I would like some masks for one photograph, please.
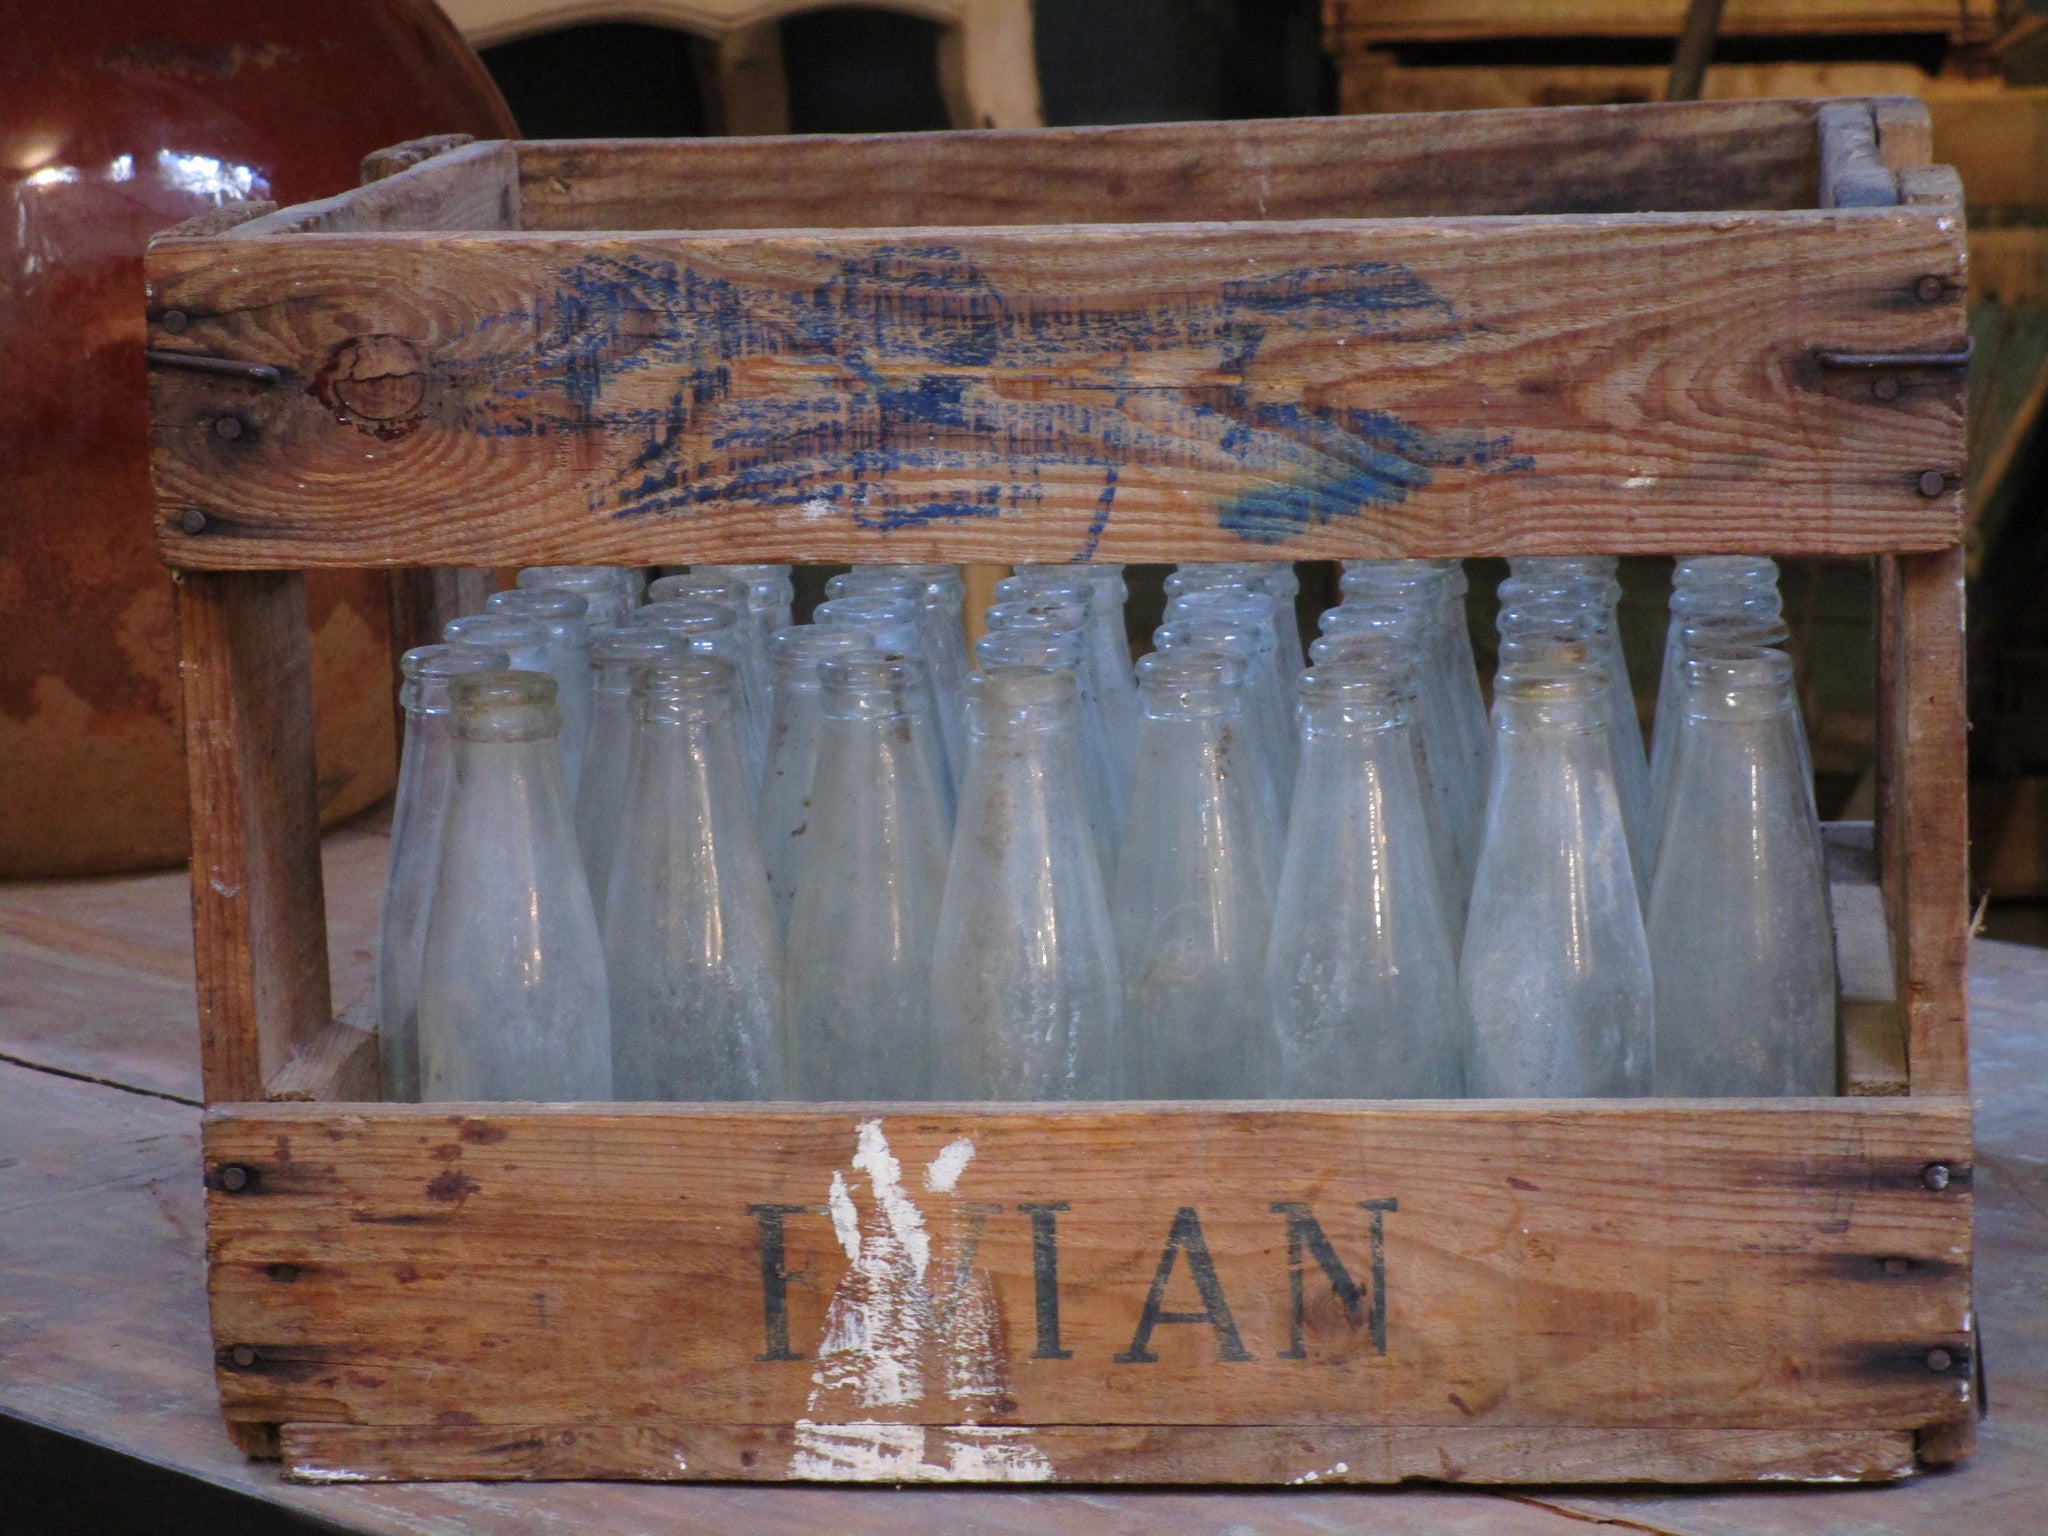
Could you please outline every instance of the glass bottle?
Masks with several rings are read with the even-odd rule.
[[[1195,650],[1155,652],[1137,663],[1141,710],[1137,781],[1145,791],[1135,799],[1118,862],[1111,913],[1123,984],[1124,1095],[1138,1098],[1235,1099],[1260,1097],[1273,1080],[1262,1019],[1266,949],[1272,926],[1273,890],[1268,851],[1275,837],[1249,767],[1241,697],[1222,658]]]
[[[1657,998],[1654,1090],[1662,1097],[1829,1095],[1836,1090],[1835,979],[1826,875],[1819,829],[1801,774],[1789,658],[1779,651],[1759,648],[1684,661],[1685,703],[1659,863],[1648,904],[1647,927]]]
[[[614,856],[603,929],[613,1002],[612,1051],[615,1093],[622,1100],[757,1100],[777,1096],[783,1054],[781,956],[736,728],[737,669],[722,657],[695,654],[643,663],[636,669],[635,715],[638,726],[629,768],[624,824],[631,829]]]
[[[1477,826],[1489,770],[1492,735],[1480,686],[1465,605],[1469,586],[1462,563],[1454,559],[1397,559],[1346,562],[1342,585],[1344,610],[1360,604],[1409,614],[1419,627],[1422,639],[1421,667],[1417,674],[1418,723],[1429,715],[1440,715],[1462,745],[1463,771],[1457,777],[1465,784],[1473,815],[1465,846],[1467,861],[1476,856]]]
[[[1782,645],[1790,632],[1784,623],[1774,560],[1717,556],[1713,564],[1698,556],[1677,562],[1649,751],[1652,823],[1660,826],[1679,723],[1684,713],[1681,665],[1686,657],[1684,638],[1688,625],[1727,626],[1721,633],[1739,643]]]
[[[544,672],[500,671],[452,679],[454,770],[422,957],[417,1016],[423,1101],[606,1100],[612,1091],[607,983],[596,919],[576,845],[562,768],[555,680]]]
[[[1185,593],[1169,600],[1163,613],[1167,623],[1213,621],[1257,628],[1268,671],[1256,686],[1271,693],[1268,721],[1271,732],[1271,757],[1283,807],[1290,803],[1298,753],[1294,701],[1299,678],[1286,670],[1281,656],[1277,607],[1270,596],[1244,589],[1216,588]]]
[[[1762,618],[1748,613],[1705,613],[1675,626],[1671,678],[1660,686],[1658,714],[1654,723],[1648,804],[1651,828],[1660,835],[1668,807],[1670,783],[1685,706],[1685,662],[1696,658],[1746,653],[1756,647],[1782,647],[1790,637],[1789,627],[1781,617]],[[1804,779],[1811,791],[1810,756],[1796,694],[1791,702]],[[1649,864],[1654,875],[1656,848],[1653,842]]]
[[[814,611],[815,622],[848,626],[868,634],[876,650],[919,657],[927,662],[921,676],[912,680],[913,729],[929,755],[949,828],[955,815],[961,767],[950,758],[931,676],[922,604],[910,596],[870,590],[825,600]]]
[[[745,654],[751,674],[747,681],[747,692],[766,717],[774,680],[770,647],[773,632],[793,623],[794,588],[790,566],[777,564],[748,564],[726,565],[707,564],[694,566],[691,574],[739,585],[744,595],[739,607],[746,638]]]
[[[487,601],[487,611],[541,625],[548,633],[546,669],[558,682],[557,706],[562,718],[561,743],[566,787],[573,800],[580,779],[581,765],[588,739],[592,696],[592,676],[589,648],[588,604],[582,596],[562,590],[515,590],[494,593]]]
[[[688,651],[684,637],[646,626],[623,624],[601,628],[592,635],[593,691],[591,734],[575,799],[576,831],[590,889],[602,920],[602,894],[608,891],[611,862],[621,827],[630,747],[634,729],[632,705],[633,669],[640,663]]]
[[[911,674],[924,668],[923,660],[890,653],[848,654],[826,659],[818,667],[823,695],[811,813],[788,936],[789,1077],[795,1097],[811,1100],[921,1099],[929,1096],[932,1055],[931,964],[950,847],[928,756],[918,748],[912,728]]]
[[[1224,562],[1216,563],[1182,563],[1165,579],[1164,590],[1169,599],[1190,591],[1242,587],[1270,598],[1275,605],[1278,664],[1292,686],[1307,664],[1295,607],[1300,584],[1293,565],[1287,562]]]
[[[394,1102],[418,1102],[420,1095],[417,999],[426,928],[436,875],[447,801],[453,776],[450,682],[463,676],[509,670],[506,654],[461,644],[439,644],[413,648],[402,656],[400,700],[406,715],[377,945],[378,1041],[382,1098]]]
[[[1611,758],[1608,718],[1611,695],[1603,669],[1591,662],[1570,665],[1518,664],[1504,669],[1495,685],[1493,779],[1461,958],[1461,994],[1471,1033],[1465,1077],[1468,1092],[1481,1097],[1595,1097],[1645,1094],[1651,1083],[1653,995],[1650,962]]]
[[[952,847],[933,960],[932,1009],[939,1031],[933,1084],[935,1097],[968,1100],[1079,1100],[1115,1098],[1120,1080],[1120,977],[1098,863],[1078,805],[1075,681],[1065,672],[996,667],[970,678],[970,767]]]
[[[1161,652],[1190,649],[1232,658],[1237,663],[1236,686],[1245,702],[1244,714],[1253,746],[1252,769],[1261,799],[1271,807],[1271,821],[1277,827],[1285,827],[1293,784],[1282,779],[1274,743],[1279,733],[1293,734],[1293,722],[1281,718],[1282,701],[1269,685],[1268,637],[1258,628],[1205,619],[1169,621],[1154,631],[1154,646]],[[1272,851],[1272,867],[1277,874],[1278,843]]]
[[[1465,1033],[1450,923],[1442,897],[1411,722],[1415,662],[1382,655],[1375,662],[1321,663],[1304,678],[1300,705],[1304,730],[1300,773],[1263,971],[1279,1096],[1313,1098],[1455,1097],[1462,1092]]]
[[[965,588],[961,568],[947,563],[892,567],[854,566],[853,573],[888,569],[918,581],[926,641],[926,660],[930,667],[950,764],[964,764],[966,754],[965,689],[970,666],[964,620]]]
[[[1105,892],[1113,888],[1121,836],[1109,787],[1107,754],[1085,709],[1085,673],[1080,632],[1050,628],[992,628],[975,643],[975,657],[982,667],[1031,667],[1069,672],[1076,679],[1078,735],[1075,763],[1091,839],[1100,859]]]
[[[767,755],[757,822],[778,933],[787,934],[812,810],[812,797],[822,699],[821,662],[836,656],[874,649],[867,633],[843,625],[815,624],[778,628],[770,645],[775,674]]]
[[[443,643],[460,644],[505,653],[515,670],[546,672],[550,635],[545,626],[499,613],[487,613],[460,616],[444,625],[442,635]]]
[[[1118,779],[1116,758],[1110,740],[1110,729],[1089,657],[1089,639],[1086,628],[1086,607],[1067,598],[1043,595],[991,604],[983,617],[987,632],[1029,631],[1034,633],[1063,632],[1071,635],[1083,743],[1091,793],[1100,788],[1103,797],[1093,814],[1104,819],[1112,851],[1120,846],[1129,786]],[[982,653],[978,643],[976,656],[985,664],[1004,664],[1005,657]],[[1105,865],[1106,880],[1114,866],[1114,859]]]
[[[726,660],[735,673],[734,726],[743,764],[747,767],[750,794],[757,794],[766,759],[767,700],[754,696],[747,653],[748,634],[741,610],[731,604],[703,598],[658,598],[635,611],[632,623],[669,631],[685,638],[693,653]],[[659,579],[650,589],[652,593],[666,581],[688,577]]]
[[[572,592],[584,598],[587,605],[586,622],[593,629],[626,623],[633,603],[624,568],[601,566],[545,566],[521,569],[517,574],[516,585],[519,590]]]
[[[1084,644],[1084,663],[1100,703],[1111,754],[1112,782],[1119,797],[1126,796],[1135,763],[1138,710],[1135,680],[1125,614],[1127,595],[1122,564],[1089,562],[1057,565],[1020,565],[993,589],[997,602],[1064,593],[1081,602],[1087,613]]]

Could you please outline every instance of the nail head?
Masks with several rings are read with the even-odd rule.
[[[195,508],[187,508],[180,514],[179,525],[187,535],[196,535],[204,531],[207,521],[205,514]]]
[[[243,435],[244,427],[240,419],[231,415],[223,415],[215,419],[213,429],[216,436],[226,440],[235,440]]]
[[[1940,1163],[1931,1163],[1924,1168],[1921,1176],[1923,1184],[1930,1190],[1937,1191],[1945,1190],[1951,1182],[1951,1170],[1947,1165]]]
[[[1937,1347],[1928,1351],[1925,1360],[1928,1370],[1938,1373],[1948,1372],[1954,1365],[1954,1358],[1950,1351],[1944,1348]]]
[[[160,319],[160,324],[165,331],[173,335],[182,335],[189,326],[189,317],[183,310],[172,309],[164,312]]]
[[[1896,377],[1883,374],[1872,381],[1872,393],[1878,400],[1889,401],[1896,399],[1900,392],[1900,383]]]
[[[257,1352],[253,1347],[243,1344],[232,1346],[230,1357],[234,1365],[238,1368],[246,1369],[254,1365],[257,1359]]]
[[[231,1163],[223,1166],[219,1171],[218,1180],[219,1187],[226,1192],[235,1193],[245,1190],[254,1182],[253,1172],[245,1164]]]
[[[1919,475],[1916,488],[1923,497],[1933,498],[1942,495],[1947,485],[1947,476],[1939,469],[1928,469]]]
[[[1922,302],[1931,303],[1941,299],[1947,286],[1943,279],[1931,274],[1920,277],[1915,286],[1916,295]]]

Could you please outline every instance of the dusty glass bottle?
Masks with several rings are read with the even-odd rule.
[[[1451,931],[1442,895],[1411,724],[1414,671],[1388,657],[1375,662],[1321,663],[1304,678],[1300,707],[1304,729],[1301,766],[1263,974],[1275,1074],[1273,1091],[1284,1097],[1454,1097],[1462,1092],[1465,1031]]]
[[[1065,672],[997,667],[978,671],[970,680],[970,767],[952,847],[933,960],[932,1007],[938,1040],[933,1087],[935,1097],[970,1100],[1072,1100],[1114,1098],[1120,1084],[1120,979],[1099,864],[1078,806],[1075,681]]]
[[[1125,615],[1127,592],[1121,564],[1079,562],[1059,565],[1020,565],[993,589],[997,601],[1063,594],[1082,603],[1086,611],[1084,663],[1100,703],[1111,756],[1112,782],[1119,797],[1127,794],[1135,760],[1138,711],[1135,681]]]
[[[579,782],[583,756],[587,746],[592,698],[592,676],[589,648],[588,604],[582,596],[562,590],[514,590],[493,593],[487,601],[487,611],[541,625],[548,633],[546,669],[558,682],[557,706],[562,718],[561,745],[566,786],[573,801]]]
[[[784,1048],[780,952],[736,728],[736,668],[722,657],[694,655],[642,663],[636,671],[635,713],[639,728],[631,755],[624,822],[630,830],[614,856],[603,930],[612,997],[612,1059],[616,1097],[631,1100],[755,1100],[777,1095]]]
[[[1111,848],[1120,847],[1129,785],[1121,781],[1106,714],[1089,660],[1090,648],[1085,607],[1064,597],[1042,595],[992,604],[983,617],[988,634],[1025,630],[1033,633],[1064,632],[1072,639],[1061,655],[1070,656],[1075,671],[1080,722],[1090,793],[1102,792],[1091,813],[1105,821]],[[983,653],[977,642],[977,659],[984,664],[1004,664],[1004,656]],[[1104,870],[1113,870],[1113,858]]]
[[[1257,686],[1271,695],[1271,719],[1277,726],[1273,741],[1273,760],[1284,805],[1290,798],[1298,750],[1294,716],[1294,700],[1299,677],[1285,662],[1279,640],[1280,614],[1273,598],[1262,592],[1228,587],[1194,590],[1169,599],[1164,612],[1165,622],[1220,622],[1257,628],[1268,670]]]
[[[1651,1088],[1653,993],[1649,956],[1608,742],[1609,688],[1602,668],[1588,663],[1510,665],[1496,680],[1493,777],[1460,964],[1461,995],[1471,1032],[1465,1072],[1467,1092],[1482,1097],[1640,1096]]]
[[[400,660],[404,732],[377,946],[378,1042],[382,1097],[391,1102],[417,1102],[420,1096],[417,997],[426,928],[436,876],[446,806],[453,775],[452,705],[447,690],[455,678],[510,669],[506,654],[468,645],[437,644],[409,649]]]
[[[1671,679],[1660,688],[1659,711],[1654,727],[1648,802],[1651,826],[1659,838],[1668,808],[1671,776],[1675,766],[1682,721],[1685,715],[1685,662],[1700,658],[1745,654],[1758,647],[1782,647],[1790,637],[1790,628],[1781,617],[1763,618],[1745,614],[1707,613],[1678,625]],[[1803,779],[1812,798],[1811,760],[1796,690],[1789,701]],[[1657,847],[1653,841],[1649,866],[1654,876]]]
[[[1106,749],[1093,731],[1084,703],[1086,686],[1080,633],[1055,629],[1022,627],[1002,629],[992,628],[975,643],[975,658],[982,667],[1033,667],[1067,672],[1076,679],[1078,724],[1075,762],[1083,809],[1092,842],[1100,858],[1105,891],[1112,889],[1122,834],[1110,795]]]
[[[607,983],[595,916],[575,841],[561,760],[555,681],[545,673],[502,670],[455,679],[448,686],[453,711],[454,770],[423,951],[417,1011],[422,1100],[606,1100],[613,1094]]]
[[[747,684],[749,695],[767,718],[774,677],[769,647],[773,632],[792,623],[794,588],[790,566],[775,564],[695,565],[691,574],[739,585],[744,595],[739,605],[746,641],[744,654],[751,673]]]
[[[1659,866],[1648,903],[1647,931],[1657,997],[1654,1090],[1662,1097],[1829,1095],[1836,1089],[1835,973],[1826,876],[1819,830],[1801,773],[1788,656],[1762,648],[1684,661],[1685,701]]]
[[[865,632],[841,625],[815,624],[779,628],[770,643],[775,675],[766,763],[757,824],[778,932],[787,934],[810,820],[823,687],[818,668],[824,660],[851,652],[871,652],[874,643]]]
[[[602,923],[602,897],[609,887],[609,870],[621,827],[631,742],[635,729],[632,706],[633,669],[643,662],[688,652],[685,637],[647,626],[620,624],[596,630],[592,637],[593,695],[591,733],[575,798],[576,831],[589,885]]]
[[[1738,642],[1781,646],[1790,634],[1784,622],[1774,560],[1720,556],[1714,563],[1698,558],[1681,560],[1676,567],[1649,751],[1652,823],[1660,826],[1679,723],[1684,713],[1681,665],[1686,658],[1685,635],[1690,626],[1708,626],[1717,636]]]
[[[787,978],[789,1016],[788,1077],[794,1097],[810,1100],[922,1099],[929,1096],[934,1040],[931,1007],[931,967],[950,842],[927,757],[914,741],[910,675],[925,663],[893,653],[853,654],[827,659],[818,665],[823,697],[811,811],[789,932]]]
[[[1229,658],[1236,663],[1230,685],[1239,692],[1253,750],[1250,754],[1255,784],[1262,801],[1270,807],[1270,821],[1276,828],[1285,826],[1293,783],[1282,781],[1274,740],[1280,731],[1293,732],[1293,722],[1281,718],[1282,701],[1268,684],[1267,638],[1256,628],[1211,620],[1183,620],[1164,623],[1154,633],[1154,644],[1159,653],[1190,649]],[[1270,868],[1277,874],[1279,847],[1277,838],[1270,852]]]
[[[725,660],[734,670],[734,728],[743,763],[747,769],[750,794],[757,794],[765,765],[768,700],[755,697],[750,681],[747,622],[741,609],[734,605],[705,598],[659,598],[634,611],[633,624],[666,630],[684,638],[694,654]],[[675,578],[663,578],[650,588],[651,593],[664,582]]]
[[[1271,598],[1275,606],[1278,665],[1292,684],[1307,665],[1296,608],[1300,584],[1292,563],[1285,562],[1182,563],[1165,579],[1164,590],[1169,599],[1190,591],[1241,587]]]
[[[444,625],[442,639],[444,643],[469,645],[507,654],[514,670],[547,672],[547,659],[550,637],[547,629],[542,625],[498,613],[484,613],[458,617]]]
[[[586,622],[593,630],[626,622],[633,602],[623,568],[599,566],[546,566],[521,569],[515,583],[520,590],[572,592],[584,598],[587,605]]]
[[[905,592],[868,590],[822,601],[814,611],[814,621],[855,628],[869,635],[875,650],[917,657],[926,662],[921,675],[912,680],[913,729],[930,758],[949,828],[955,815],[961,768],[949,755],[940,709],[931,676],[925,613],[917,599]]]
[[[1468,861],[1476,852],[1478,814],[1489,770],[1492,734],[1480,688],[1465,605],[1469,585],[1461,562],[1453,559],[1396,559],[1346,562],[1342,584],[1344,610],[1362,605],[1377,611],[1406,613],[1418,626],[1421,637],[1421,664],[1417,674],[1417,722],[1439,715],[1461,744],[1463,771],[1456,776],[1468,787],[1474,815],[1465,848]]]
[[[1267,1035],[1261,1028],[1264,965],[1272,924],[1273,885],[1268,853],[1275,835],[1253,779],[1240,692],[1230,685],[1224,658],[1194,650],[1155,652],[1137,663],[1141,712],[1137,774],[1144,791],[1134,802],[1117,866],[1111,912],[1123,984],[1124,1095],[1135,1098],[1254,1098],[1268,1091],[1272,1078]]]

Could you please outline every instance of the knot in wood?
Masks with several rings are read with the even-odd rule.
[[[389,334],[374,334],[347,340],[335,349],[316,381],[316,392],[338,419],[379,437],[401,437],[415,428],[424,394],[424,360],[411,342]]]

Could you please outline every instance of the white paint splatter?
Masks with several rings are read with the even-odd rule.
[[[805,520],[812,521],[827,519],[835,516],[835,509],[832,503],[823,496],[819,495],[811,498],[801,505]]]
[[[1053,1479],[1053,1466],[1028,1440],[1022,1428],[967,1425],[933,1427],[866,1421],[824,1425],[806,1419],[795,1424],[796,1447],[789,1468],[790,1477],[822,1481],[879,1482],[1044,1482]]]
[[[1348,1463],[1340,1461],[1321,1471],[1311,1470],[1289,1480],[1290,1485],[1299,1486],[1311,1484],[1334,1477],[1341,1477],[1348,1472]]]
[[[842,1174],[835,1170],[828,1193],[828,1209],[837,1239],[850,1262],[857,1262],[860,1255],[860,1238],[858,1214]]]
[[[925,1187],[932,1192],[950,1193],[954,1191],[961,1175],[975,1154],[976,1148],[971,1140],[963,1137],[952,1142],[943,1148],[927,1169],[924,1177]]]

